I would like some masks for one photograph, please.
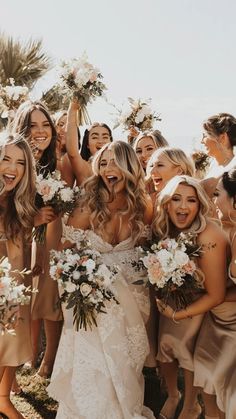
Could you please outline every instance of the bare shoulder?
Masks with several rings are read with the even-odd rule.
[[[228,239],[226,234],[222,229],[216,222],[212,221],[208,221],[206,227],[203,232],[199,233],[198,240],[199,244],[210,244],[215,246],[213,247],[225,247],[228,243]]]
[[[70,216],[67,224],[72,226],[76,228],[84,229],[88,229],[90,226],[90,213],[88,209],[84,207],[77,207]]]
[[[146,197],[146,206],[144,214],[144,223],[147,224],[151,224],[153,216],[153,203],[151,198],[150,195],[147,194]]]

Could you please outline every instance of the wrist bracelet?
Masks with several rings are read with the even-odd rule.
[[[181,321],[177,321],[175,318],[176,310],[174,310],[172,316],[172,320],[175,324],[179,324],[180,322]]]

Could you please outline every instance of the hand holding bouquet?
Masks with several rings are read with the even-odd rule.
[[[118,114],[114,128],[118,127],[120,124],[125,130],[129,130],[134,127],[138,129],[139,131],[143,132],[147,130],[151,130],[153,127],[155,121],[159,121],[161,120],[160,116],[156,114],[152,110],[150,105],[151,101],[150,99],[145,101],[141,100],[142,99],[135,100],[131,98],[128,98],[128,104],[123,111],[118,109],[119,116]]]
[[[3,334],[6,332],[14,334],[14,327],[16,323],[18,315],[19,305],[29,304],[30,300],[30,296],[27,294],[30,290],[30,287],[25,288],[24,284],[19,284],[17,280],[10,275],[10,271],[11,267],[9,263],[7,258],[2,258],[0,261],[0,333]],[[23,275],[28,272],[22,271],[23,272],[14,271],[17,273]]]
[[[0,84],[0,114],[2,118],[4,118],[13,119],[15,111],[17,110],[21,103],[22,103],[28,99],[29,89],[25,86],[15,86],[15,82],[13,78],[9,78],[10,85],[8,85],[4,86]]]
[[[105,301],[114,301],[119,304],[110,288],[118,272],[116,267],[108,268],[101,260],[101,255],[98,251],[91,250],[89,241],[81,234],[80,248],[74,248],[61,251],[51,250],[50,269],[50,274],[53,279],[57,280],[63,291],[59,301],[66,303],[66,309],[73,309],[73,321],[77,330],[91,328],[98,325],[96,319],[99,313],[106,313]]]
[[[63,63],[61,72],[60,77],[62,81],[62,85],[61,85],[63,93],[66,97],[70,96],[70,99],[75,99],[79,102],[80,106],[80,120],[82,124],[92,124],[86,109],[86,105],[96,99],[96,97],[102,96],[104,91],[106,88],[105,84],[102,81],[103,77],[99,69],[95,67],[90,63],[88,61],[86,54],[83,54],[82,57]]]
[[[203,276],[197,267],[193,259],[200,256],[202,249],[194,241],[194,237],[190,234],[181,233],[176,240],[168,238],[152,245],[150,250],[143,252],[143,256],[138,263],[146,267],[148,275],[148,283],[154,286],[158,297],[164,305],[168,305],[171,300],[176,310],[185,308],[192,303],[196,290],[202,289]]]
[[[76,206],[78,200],[82,193],[80,188],[78,187],[71,188],[66,185],[66,182],[61,179],[61,175],[60,171],[56,171],[43,177],[42,173],[38,175],[36,181],[36,188],[37,192],[42,198],[43,204],[52,207],[56,215],[63,214],[67,213],[67,214],[71,213]],[[46,227],[45,223],[35,228],[34,236],[38,242],[43,243],[45,239]]]

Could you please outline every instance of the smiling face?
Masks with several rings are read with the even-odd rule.
[[[103,147],[103,145],[110,142],[111,140],[109,132],[106,127],[101,126],[97,125],[97,126],[92,127],[89,132],[88,144],[88,148],[90,151],[91,155],[93,155],[99,150]]]
[[[168,215],[171,221],[178,229],[183,230],[189,228],[192,224],[196,217],[199,211],[200,205],[198,196],[194,187],[189,185],[183,184],[179,184],[170,200],[167,205],[167,209]]]
[[[10,144],[5,147],[5,151],[4,156],[2,160],[0,160],[0,175],[3,179],[5,184],[5,191],[9,192],[15,188],[24,176],[25,170],[25,165],[26,165],[24,153],[20,148],[13,144],[11,146]]]
[[[212,134],[206,133],[204,133],[201,142],[205,147],[207,154],[211,157],[215,157],[219,151],[219,143],[217,137]]]
[[[31,139],[30,144],[36,160],[39,160],[44,152],[50,144],[52,137],[52,129],[49,121],[42,111],[38,110],[34,110],[31,114],[31,122],[30,131]]]
[[[222,180],[221,179],[217,185],[214,195],[214,203],[216,207],[216,211],[218,218],[222,221],[229,221],[229,215],[230,213],[233,209],[233,205],[231,201],[232,201],[228,194],[226,190],[224,189]]]
[[[147,165],[147,163],[153,153],[157,148],[156,145],[153,140],[150,136],[147,136],[143,137],[139,140],[135,151],[137,155],[144,170],[146,169]]]
[[[164,187],[168,181],[174,177],[174,176],[182,174],[182,170],[180,166],[177,166],[172,163],[164,154],[160,154],[152,165],[151,168],[150,173],[154,186],[156,192],[160,192]]]
[[[99,167],[99,173],[103,181],[107,188],[110,193],[112,192],[117,194],[123,190],[124,190],[125,182],[124,178],[121,171],[117,165],[115,161],[115,158],[113,150],[109,150],[105,149],[101,156]]]

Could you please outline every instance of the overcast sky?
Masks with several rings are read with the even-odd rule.
[[[236,114],[236,60],[235,56],[236,26],[236,0],[149,0],[66,0],[41,0],[37,2],[30,0],[0,0],[0,27],[6,34],[26,40],[31,36],[35,38],[42,38],[44,50],[53,58],[55,66],[61,60],[79,56],[86,51],[91,62],[100,68],[108,88],[108,101],[119,105],[129,96],[136,98],[152,98],[152,106],[162,116],[162,121],[156,125],[167,139],[173,144],[181,146],[187,150],[191,148],[194,140],[201,138],[203,120],[214,113],[225,112]],[[92,120],[107,122],[112,125],[112,108],[99,99],[89,110]],[[40,96],[41,91],[51,87],[57,76],[53,70],[36,86],[35,95]],[[114,136],[122,136],[119,131]]]

